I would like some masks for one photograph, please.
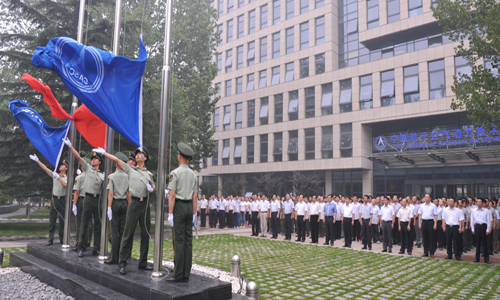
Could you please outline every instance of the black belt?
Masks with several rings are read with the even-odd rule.
[[[189,200],[185,200],[176,198],[175,200],[176,204],[178,202],[192,202],[192,199]]]
[[[478,226],[480,226],[485,225],[485,226],[488,224],[482,224],[478,223],[473,225]]]
[[[101,195],[99,194],[95,194],[85,193],[86,196],[94,197],[95,198]]]
[[[146,197],[136,197],[132,196],[132,200],[140,202],[144,202],[142,201],[146,200]]]
[[[409,223],[409,221],[401,221],[401,223]]]
[[[113,198],[113,201],[118,200],[119,201],[124,200],[128,200],[125,198],[120,199],[116,198]]]
[[[424,219],[421,221],[434,221],[434,219]]]
[[[53,195],[53,198],[58,199],[63,199],[66,197],[64,196],[57,196]]]
[[[392,223],[392,221],[382,221],[385,223]]]
[[[453,227],[451,228],[457,227],[458,229],[459,225],[447,225],[447,227]]]
[[[85,197],[83,196],[79,196],[78,199],[83,198]]]
[[[351,219],[353,218],[345,217],[343,218],[346,219]]]

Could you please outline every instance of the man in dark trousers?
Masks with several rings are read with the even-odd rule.
[[[463,231],[464,223],[464,215],[461,209],[455,206],[455,198],[450,198],[447,200],[449,207],[443,210],[442,221],[442,228],[444,233],[446,234],[447,256],[445,259],[452,259],[453,250],[451,249],[454,248],[455,250],[455,256],[458,261],[461,261],[461,252],[462,250],[460,241],[461,237],[460,235]]]
[[[418,212],[419,216],[419,227],[421,231],[424,243],[424,252],[423,257],[427,257],[430,251],[430,256],[434,257],[435,250],[432,245],[433,245],[433,233],[437,228],[437,219],[438,217],[437,208],[431,201],[430,194],[426,194],[424,198],[425,203],[421,204]]]
[[[484,199],[478,198],[476,201],[477,206],[477,210],[472,210],[471,219],[471,228],[472,234],[477,237],[476,242],[476,253],[474,262],[480,262],[481,245],[485,249],[484,254],[484,263],[490,264],[489,258],[489,254],[487,250],[487,236],[491,234],[491,213],[487,209],[483,208]]]

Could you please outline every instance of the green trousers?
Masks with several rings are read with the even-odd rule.
[[[76,226],[76,246],[78,250],[78,242],[80,239],[81,234],[81,230],[80,230],[83,211],[83,209],[84,197],[79,197],[76,204],[77,208],[77,214],[75,218]],[[89,220],[88,225],[88,232],[92,232],[92,222],[93,221]],[[88,238],[84,249],[90,245],[90,243],[91,235],[88,235]]]
[[[147,267],[147,257],[149,246],[149,234],[151,225],[150,208],[146,200],[142,201],[135,200],[136,198],[132,196],[132,201],[128,207],[127,212],[125,226],[119,253],[119,266],[126,266],[126,261],[132,249],[135,230],[138,222],[140,226],[141,230],[140,255],[139,262],[140,267]]]
[[[56,221],[59,217],[59,235],[60,243],[63,244],[64,226],[64,222],[63,217],[65,213],[65,198],[64,196],[59,199],[55,198],[57,197],[53,197],[50,207],[49,222],[49,240],[52,241],[55,233]]]
[[[93,251],[100,251],[101,227],[101,222],[99,213],[101,209],[100,205],[99,196],[95,197],[86,194],[83,205],[83,211],[81,219],[81,224],[87,224],[91,221],[93,216],[94,224],[93,228],[94,236],[94,244]],[[80,237],[78,243],[78,249],[85,251],[92,232],[89,232],[89,227],[84,225],[85,226],[80,226]]]
[[[114,263],[118,263],[119,258],[120,244],[121,243],[125,227],[128,204],[126,199],[113,199],[112,207],[112,218],[110,227],[111,231],[110,238],[111,236],[111,242],[110,261]]]
[[[193,216],[193,206],[191,201],[186,201],[176,200],[173,213],[174,221],[173,234],[172,241],[173,239],[174,259],[174,265],[173,278],[180,280],[185,278],[189,278],[192,265],[192,238]]]

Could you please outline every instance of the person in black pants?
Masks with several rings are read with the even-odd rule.
[[[299,196],[299,202],[296,204],[295,209],[295,218],[297,222],[297,229],[298,231],[297,242],[305,242],[305,221],[304,219],[307,212],[307,204],[303,202],[303,197],[301,196],[303,195]]]
[[[258,219],[258,216],[259,212],[257,211],[252,211],[252,219],[251,217],[252,223],[252,235],[257,237],[260,230],[260,219]]]
[[[483,208],[483,199],[478,198],[476,202],[477,206],[477,210],[472,210],[471,219],[471,228],[472,234],[476,236],[476,254],[474,262],[480,262],[481,246],[486,250],[487,250],[487,236],[491,234],[491,213],[487,209]],[[490,263],[489,258],[489,251],[484,251],[484,262],[488,264]]]
[[[426,257],[428,256],[430,251],[431,257],[434,257],[435,250],[433,246],[434,240],[434,233],[437,228],[437,207],[431,202],[431,198],[429,194],[426,194],[424,198],[425,203],[421,204],[419,210],[419,229],[420,227],[424,245],[424,252],[423,256]]]

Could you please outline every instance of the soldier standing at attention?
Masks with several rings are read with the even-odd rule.
[[[100,194],[102,191],[102,185],[104,181],[104,174],[98,171],[102,161],[102,156],[98,153],[94,152],[91,158],[91,164],[87,163],[74,148],[68,138],[62,140],[69,147],[76,159],[80,162],[86,174],[84,184],[85,194],[81,224],[88,224],[93,216],[94,222],[94,246],[92,254],[95,255],[99,255],[101,230],[101,222],[99,213],[100,201]],[[89,226],[81,226],[79,231],[81,231],[77,246],[79,251],[78,257],[83,257],[88,241],[88,235],[93,234],[88,231]]]
[[[169,211],[168,220],[173,229],[174,269],[172,276],[166,280],[173,282],[188,282],[192,264],[192,227],[196,217],[197,201],[197,194],[198,190],[196,176],[193,170],[189,168],[188,164],[194,155],[194,151],[186,143],[178,143],[178,157],[179,167],[170,173],[168,189],[170,189],[169,202]]]
[[[117,163],[116,167],[116,171],[108,176],[108,182],[107,186],[108,194],[108,203],[107,214],[111,224],[111,248],[109,260],[105,261],[106,264],[118,264],[120,245],[123,236],[126,220],[128,206],[127,195],[129,187],[128,176]],[[120,152],[118,152],[114,155],[125,163],[129,160],[126,155]]]
[[[94,149],[94,151],[101,153],[107,158],[113,161],[128,175],[129,189],[131,196],[131,201],[128,208],[124,231],[119,253],[119,273],[125,276],[126,259],[128,258],[132,248],[134,232],[138,223],[141,229],[141,238],[140,247],[139,270],[153,270],[152,266],[149,266],[147,262],[147,255],[149,247],[149,233],[151,225],[149,201],[149,194],[156,191],[152,173],[146,169],[145,164],[149,158],[148,150],[144,147],[141,151],[140,147],[135,151],[137,167],[130,166],[117,157],[106,152],[103,148]]]
[[[58,215],[59,217],[59,234],[60,244],[63,244],[64,226],[64,222],[62,214],[64,214],[65,210],[65,202],[67,183],[67,178],[66,173],[68,166],[65,159],[60,165],[59,170],[60,174],[51,171],[41,162],[35,154],[29,156],[31,160],[35,161],[47,174],[53,178],[53,182],[52,199],[50,208],[49,229],[49,241],[47,242],[47,246],[53,245],[53,239],[55,231],[55,226]]]
[[[75,248],[73,248],[73,251],[78,251],[78,242],[80,238],[81,232],[80,227],[81,229],[81,225],[83,210],[83,205],[85,194],[84,183],[85,177],[85,173],[82,167],[80,173],[75,179],[73,190],[74,192],[74,196],[72,210],[76,220],[76,240],[77,242]],[[92,222],[89,222],[88,227],[89,225],[88,232],[92,232]],[[88,163],[90,163],[90,161],[87,157],[83,159]],[[86,248],[89,244],[87,241]]]

